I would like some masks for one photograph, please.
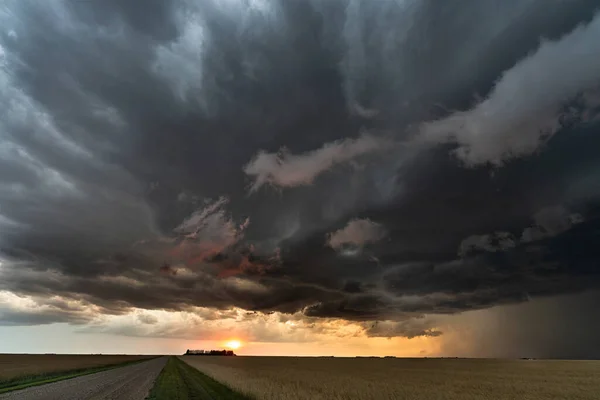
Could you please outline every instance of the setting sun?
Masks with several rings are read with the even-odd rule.
[[[235,350],[240,348],[242,344],[239,340],[231,340],[226,342],[225,343],[225,347]]]

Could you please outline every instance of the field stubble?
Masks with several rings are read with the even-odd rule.
[[[600,361],[516,360],[454,359],[414,359],[258,357],[201,357],[187,356],[182,359],[202,372],[240,392],[255,398],[268,400],[311,399],[374,399],[481,400],[504,399],[534,400],[549,399],[598,400],[600,391]]]

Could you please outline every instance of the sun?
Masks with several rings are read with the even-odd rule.
[[[230,340],[224,343],[225,347],[235,350],[240,348],[242,345],[242,343],[238,340]]]

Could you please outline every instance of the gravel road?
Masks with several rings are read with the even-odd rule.
[[[152,360],[79,377],[20,390],[0,395],[0,400],[112,400],[144,400],[151,388],[156,378],[166,363],[167,356]]]

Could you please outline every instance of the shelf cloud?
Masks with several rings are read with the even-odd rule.
[[[157,310],[182,314],[201,309],[255,313],[256,320],[292,316],[307,327],[333,320],[353,326],[369,337],[445,337],[445,318],[600,289],[598,235],[600,224],[599,149],[600,19],[597,2],[584,0],[470,1],[461,8],[428,0],[398,2],[393,0],[148,1],[142,14],[126,2],[8,1],[0,8],[0,306],[0,319],[4,325],[32,325],[59,322],[92,327],[104,318],[124,318],[112,331],[154,334],[164,327]],[[273,339],[275,333],[255,326],[251,337]]]

